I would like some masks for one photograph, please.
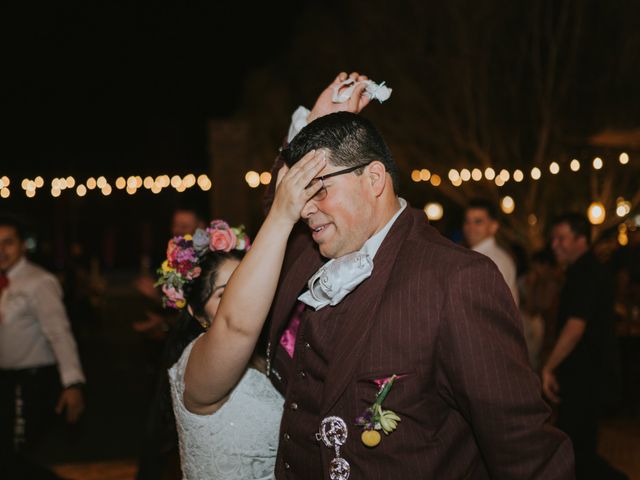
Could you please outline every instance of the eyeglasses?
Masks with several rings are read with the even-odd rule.
[[[312,179],[309,184],[306,188],[309,188],[315,185],[319,182],[321,183],[321,187],[312,198],[313,200],[317,201],[321,201],[325,199],[327,195],[326,187],[324,184],[324,180],[333,177],[353,172],[367,166],[372,162],[368,162],[366,163],[354,166],[334,172],[321,176]]]

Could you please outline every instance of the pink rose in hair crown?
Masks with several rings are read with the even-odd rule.
[[[210,251],[223,251],[228,252],[236,247],[237,237],[226,222],[219,220],[213,220],[207,230],[210,237]]]

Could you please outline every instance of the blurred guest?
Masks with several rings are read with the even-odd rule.
[[[69,423],[76,423],[84,409],[82,386],[85,380],[67,315],[62,300],[62,289],[56,277],[26,259],[25,232],[18,219],[3,216],[0,220],[0,453],[3,472],[2,478],[56,478],[54,474],[43,468],[24,460],[23,456],[45,430],[56,413],[64,416]]]
[[[520,307],[523,318],[524,333],[529,352],[530,362],[535,371],[539,371],[541,367],[540,363],[545,351],[546,339],[554,336],[557,301],[562,283],[562,273],[554,259],[553,254],[549,249],[537,251],[532,257],[530,270],[522,278],[520,284]]]
[[[552,235],[552,248],[558,262],[566,267],[566,278],[560,294],[557,323],[558,337],[542,371],[543,390],[548,399],[558,405],[557,426],[568,434],[573,441],[576,460],[576,475],[578,480],[589,479],[607,480],[626,477],[611,466],[597,454],[597,429],[601,406],[603,387],[610,372],[608,362],[613,334],[613,281],[608,270],[597,261],[590,249],[590,225],[583,215],[571,213],[559,217],[553,222]]]
[[[516,267],[513,259],[508,252],[497,244],[495,236],[500,227],[497,210],[494,204],[484,199],[472,199],[466,207],[463,229],[466,242],[471,249],[488,257],[496,264],[511,292],[515,302],[518,304],[519,298],[516,277]]]
[[[137,480],[155,480],[172,476],[172,472],[177,472],[178,440],[171,403],[170,392],[163,359],[170,355],[168,351],[173,349],[171,342],[167,345],[166,340],[176,326],[177,314],[162,309],[161,295],[155,285],[156,277],[147,272],[135,280],[135,287],[148,301],[144,319],[133,323],[134,330],[144,335],[147,341],[149,362],[154,373],[152,381],[153,389],[145,426],[143,445],[138,464]],[[199,228],[205,227],[205,223],[200,213],[194,208],[180,206],[173,212],[171,223],[171,237],[177,237],[192,234]],[[154,265],[160,265],[161,261],[156,261]]]
[[[156,280],[155,276],[155,272],[145,272],[137,278],[134,283],[136,290],[151,301],[144,320],[134,322],[133,327],[137,332],[144,334],[153,339],[164,339],[168,327],[166,314],[161,313],[161,300],[159,292],[154,285]],[[205,223],[200,213],[195,209],[187,207],[179,207],[173,212],[171,223],[171,237],[182,236],[189,234],[193,234],[197,228],[205,228]],[[160,261],[155,262],[149,261],[152,265],[159,265]]]

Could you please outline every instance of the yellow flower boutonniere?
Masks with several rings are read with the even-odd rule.
[[[372,406],[367,408],[362,414],[356,418],[356,425],[363,427],[364,430],[361,436],[362,442],[368,447],[374,447],[378,445],[382,438],[379,432],[381,430],[387,435],[394,431],[401,419],[396,413],[390,410],[383,410],[382,403],[388,394],[397,376],[393,375],[382,382],[380,389]]]

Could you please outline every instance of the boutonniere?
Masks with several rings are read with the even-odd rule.
[[[373,405],[365,410],[362,415],[358,416],[355,421],[356,425],[361,426],[364,430],[361,436],[362,442],[368,447],[376,447],[380,442],[382,437],[379,431],[382,430],[387,435],[395,430],[399,421],[401,421],[400,417],[392,411],[383,409],[382,404],[389,392],[398,375],[393,375],[380,383],[380,388]]]

